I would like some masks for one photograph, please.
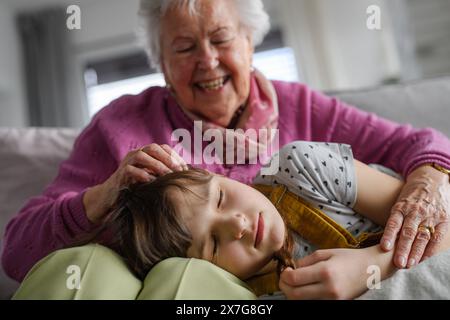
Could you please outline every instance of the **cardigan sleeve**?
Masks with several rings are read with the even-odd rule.
[[[310,96],[311,112],[312,139],[350,144],[353,150],[355,158],[366,163],[377,163],[392,169],[406,177],[416,168],[426,163],[433,162],[450,169],[450,141],[443,133],[431,128],[417,129],[408,124],[402,125],[380,117],[372,113],[365,112],[347,104],[335,98],[326,96],[318,92],[313,91]]]
[[[94,118],[90,125],[83,131],[77,139],[69,159],[61,164],[56,178],[46,189],[42,195],[32,198],[28,202],[8,224],[5,230],[3,245],[2,262],[5,272],[13,279],[21,281],[34,264],[53,251],[66,247],[76,240],[76,236],[87,232],[91,232],[96,228],[87,218],[83,203],[83,195],[88,187],[98,184],[107,179],[114,170],[114,162],[109,152],[107,142],[102,134],[99,123],[98,118]]]

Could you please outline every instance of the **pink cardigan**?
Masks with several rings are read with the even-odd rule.
[[[75,235],[93,230],[94,226],[87,219],[82,200],[86,188],[103,182],[114,172],[123,157],[131,150],[153,142],[175,145],[170,139],[173,129],[184,128],[192,132],[193,124],[176,105],[167,105],[167,92],[165,88],[153,87],[135,96],[122,96],[98,113],[77,139],[69,159],[61,164],[58,175],[41,196],[33,197],[8,224],[4,235],[2,261],[5,273],[20,282],[35,263],[53,251],[68,246],[73,240]],[[417,130],[408,125],[401,125],[362,111],[313,90],[302,84],[273,81],[278,96],[280,116],[279,125],[281,146],[294,140],[300,140],[347,143],[351,145],[356,158],[366,163],[379,163],[407,176],[415,167],[428,162],[435,162],[450,169],[450,141],[442,134],[432,129]],[[259,165],[238,165],[227,167],[220,165],[203,165],[208,169],[249,184],[259,169]]]

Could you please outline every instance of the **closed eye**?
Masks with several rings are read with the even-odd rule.
[[[190,51],[194,48],[192,47],[187,47],[189,48],[179,49],[175,52],[180,53],[185,53]]]
[[[212,262],[214,262],[217,255],[218,247],[218,242],[216,237],[214,235],[213,237],[213,249],[212,258]]]
[[[216,40],[212,41],[213,44],[218,45],[227,43],[231,41],[233,39],[227,39],[223,40]]]
[[[221,202],[222,204],[223,196],[223,192],[220,188],[219,193],[219,198],[217,208],[220,208]]]

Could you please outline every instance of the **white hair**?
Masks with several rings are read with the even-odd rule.
[[[141,42],[144,46],[151,63],[155,67],[160,69],[161,48],[160,47],[160,29],[161,19],[170,7],[186,5],[190,14],[195,15],[197,12],[197,6],[198,0],[140,0],[140,9],[138,14],[140,19],[140,26],[138,35]],[[269,17],[264,8],[262,0],[229,0],[235,3],[239,16],[239,21],[250,33],[254,46],[260,45],[270,29],[270,24]]]

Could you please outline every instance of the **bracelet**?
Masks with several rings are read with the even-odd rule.
[[[442,167],[442,166],[439,165],[435,163],[432,163],[428,164],[428,165],[441,172],[444,173],[449,176],[449,180],[450,178],[450,170]]]

